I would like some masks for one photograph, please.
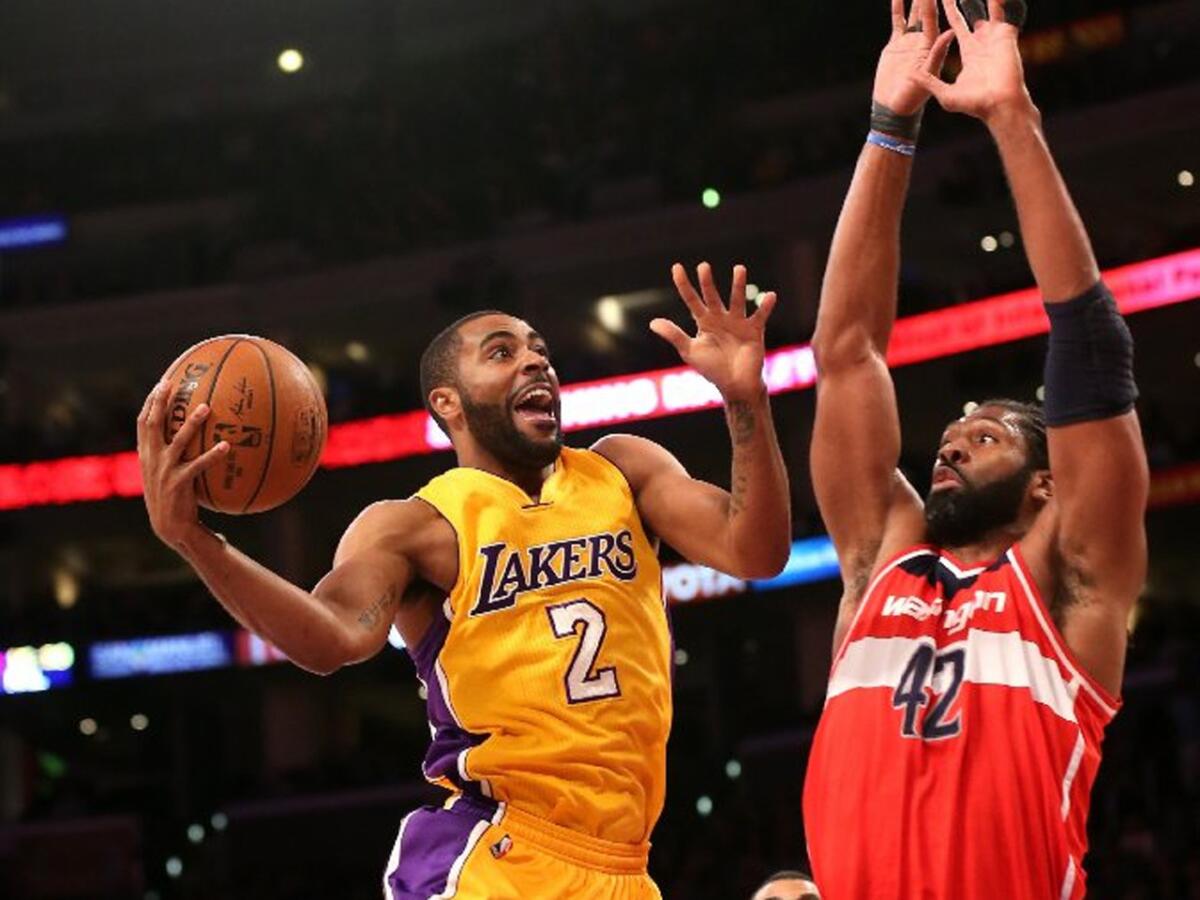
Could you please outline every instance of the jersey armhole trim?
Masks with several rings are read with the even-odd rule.
[[[1008,552],[1014,571],[1038,623],[1053,648],[1061,663],[1080,684],[1109,718],[1114,718],[1123,703],[1120,697],[1115,697],[1088,672],[1079,663],[1051,618],[1048,609],[1032,576],[1019,546],[1014,544]]]
[[[853,635],[855,627],[883,578],[901,563],[909,559],[924,555],[936,555],[934,548],[926,544],[911,545],[896,553],[879,568],[864,591],[844,636],[842,642],[834,656],[830,669],[830,679],[845,653]]]
[[[468,568],[469,561],[465,557],[465,545],[454,522],[442,511],[436,503],[418,493],[414,493],[411,498],[419,501],[426,505],[448,524],[455,536],[456,546],[456,554],[458,558],[458,570],[455,581],[447,595],[446,601],[450,606],[451,611],[453,611],[453,604],[449,601],[461,591]]]

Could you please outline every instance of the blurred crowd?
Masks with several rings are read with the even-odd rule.
[[[0,217],[59,210],[72,215],[128,207],[227,199],[232,210],[213,225],[192,220],[100,260],[15,261],[0,280],[0,303],[19,305],[214,282],[385,254],[681,200],[695,202],[706,185],[730,192],[771,186],[847,164],[862,138],[866,88],[888,20],[881,7],[877,28],[864,29],[858,6],[777,5],[763,0],[671,8],[626,21],[587,6],[555,16],[536,32],[510,44],[478,47],[465,56],[383,67],[349,100],[161,123],[137,120],[98,133],[0,143]],[[1110,46],[1074,47],[1032,68],[1031,85],[1047,113],[1126,96],[1175,81],[1189,71],[1200,36],[1189,32],[1145,33],[1118,17]],[[1061,2],[1037,4],[1030,28],[1046,30],[1078,18],[1137,3],[1095,5]],[[971,203],[995,181],[966,174],[945,190],[957,203]],[[970,125],[941,116],[925,139],[938,141]]]

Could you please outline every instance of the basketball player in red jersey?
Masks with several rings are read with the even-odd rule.
[[[804,796],[806,831],[816,881],[825,900],[1077,898],[1085,894],[1086,815],[1105,727],[1118,710],[1129,615],[1145,576],[1147,467],[1136,415],[1130,335],[1102,281],[1086,234],[1045,142],[1037,109],[1026,90],[1017,41],[1022,7],[942,3],[952,29],[939,36],[934,0],[918,0],[906,21],[902,0],[893,0],[893,33],[877,65],[871,133],[860,159],[835,233],[813,342],[820,373],[811,463],[817,500],[838,552],[844,582],[825,709],[811,751]],[[982,119],[1000,150],[1029,259],[1052,326],[1045,375],[1045,411],[1012,401],[988,402],[949,424],[940,438],[929,495],[922,501],[896,467],[901,449],[899,417],[884,354],[896,311],[900,222],[921,110],[931,93],[945,109]],[[954,85],[937,77],[947,50],[957,40],[964,65]]]

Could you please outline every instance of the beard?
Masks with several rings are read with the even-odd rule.
[[[552,436],[543,441],[532,440],[520,431],[513,420],[512,412],[505,403],[493,405],[478,404],[463,391],[460,395],[464,415],[468,428],[479,444],[506,466],[517,469],[541,469],[555,462],[562,448],[562,436],[561,427],[556,428]],[[557,422],[561,422],[561,403],[555,412]]]
[[[926,535],[930,542],[941,547],[962,547],[978,542],[995,530],[1016,522],[1033,469],[1025,466],[1010,476],[979,486],[973,486],[965,481],[960,488],[929,492],[925,502]]]

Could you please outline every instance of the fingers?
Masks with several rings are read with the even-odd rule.
[[[959,0],[964,18],[967,23],[969,28],[973,30],[982,22],[988,22],[988,13],[987,0]]]
[[[672,267],[672,277],[678,293],[694,318],[699,319],[705,313],[705,304],[690,281],[683,266],[676,262]]]
[[[1006,19],[1003,0],[988,0],[988,20],[994,23],[1004,23]]]
[[[220,441],[210,449],[182,467],[180,471],[182,479],[186,482],[193,480],[217,464],[228,452],[230,445],[225,441]]]
[[[922,0],[913,0],[907,19],[905,32],[923,30],[923,22],[921,18],[921,10]]]
[[[1019,30],[1023,28],[1025,23],[1027,12],[1027,5],[1025,0],[1001,0],[1003,16],[1002,21],[1017,28]]]
[[[163,442],[162,421],[163,397],[167,391],[168,383],[164,380],[156,384],[148,396],[138,419],[139,433],[139,441],[153,447],[160,447]]]
[[[167,448],[167,457],[169,462],[173,464],[178,462],[182,459],[194,436],[208,415],[210,410],[207,404],[200,403],[191,413],[171,440]]]
[[[758,307],[751,319],[763,326],[769,318],[776,304],[777,296],[775,292],[767,292],[759,296],[757,303]]]
[[[934,96],[942,107],[949,109],[947,103],[948,99],[948,93],[953,87],[935,75],[923,69],[915,69],[909,73],[909,79]],[[942,50],[943,56],[946,51]]]
[[[148,394],[139,412],[136,420],[137,430],[137,437],[139,445],[143,442],[145,434],[146,425],[152,400],[157,389],[157,384]]]
[[[151,404],[159,385],[157,383],[147,395],[137,418],[139,424],[144,423],[148,415]]]
[[[669,320],[661,318],[654,318],[649,326],[652,331],[672,345],[681,358],[686,359],[687,350],[691,339],[679,326]]]
[[[957,37],[952,30],[948,30],[939,35],[930,49],[928,60],[927,72],[935,76],[940,75],[950,48]]]
[[[921,16],[921,20],[925,34],[930,37],[939,33],[939,28],[937,8],[937,0],[918,0]]]
[[[711,266],[705,261],[697,266],[697,273],[700,287],[706,307],[715,310],[724,310],[724,304],[714,281]]]
[[[970,33],[970,29],[966,20],[957,4],[957,0],[942,0],[942,6],[948,22],[956,36],[961,40],[966,38]]]
[[[737,314],[738,318],[745,318],[746,304],[746,289],[747,271],[745,266],[739,264],[733,267],[733,272],[729,308],[730,312]]]
[[[904,13],[904,0],[891,0],[891,13],[893,33],[902,33],[906,27],[906,19]]]

